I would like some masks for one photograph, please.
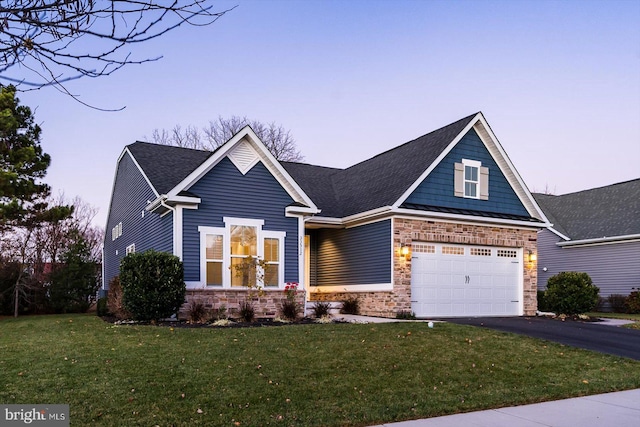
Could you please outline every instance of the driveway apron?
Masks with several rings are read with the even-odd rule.
[[[640,360],[640,330],[636,330],[612,326],[600,325],[595,322],[585,322],[569,320],[565,321],[541,317],[481,317],[469,318],[455,318],[441,319],[448,322],[482,327],[529,336],[559,343],[566,345],[618,356]]]

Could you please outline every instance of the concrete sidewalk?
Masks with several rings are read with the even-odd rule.
[[[456,427],[460,426],[479,427],[623,427],[640,427],[640,389],[609,393],[527,405],[474,412],[417,420],[385,424],[373,427]]]

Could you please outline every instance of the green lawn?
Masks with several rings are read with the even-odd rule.
[[[609,356],[481,328],[439,323],[432,330],[424,323],[291,325],[266,328],[224,329],[187,329],[147,326],[113,326],[92,315],[59,315],[0,320],[0,403],[70,403],[71,425],[214,426],[298,425],[303,426],[362,426],[640,387],[640,362]]]

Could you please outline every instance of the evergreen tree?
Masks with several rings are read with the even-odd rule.
[[[40,201],[48,196],[50,192],[49,186],[39,181],[45,176],[51,157],[43,151],[40,145],[41,127],[35,123],[30,107],[19,105],[19,99],[15,97],[16,89],[12,86],[2,86],[0,90],[0,229],[20,225],[38,213],[44,211],[46,207]]]

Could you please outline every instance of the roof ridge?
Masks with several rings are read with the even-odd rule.
[[[417,137],[411,140],[377,154],[374,156],[367,159],[361,161],[347,168],[342,169],[346,171],[360,165],[373,160],[384,155],[390,153],[388,152],[396,151],[410,144],[427,137],[437,132],[441,132],[449,128],[459,125],[461,122],[468,121],[482,112],[477,112],[461,119],[455,121],[439,128]]]
[[[128,147],[132,146],[136,144],[144,144],[159,147],[167,147],[177,149],[193,151],[200,152],[209,152],[211,153],[215,150],[195,149],[197,148],[184,147],[168,144],[164,144],[160,143],[144,141],[137,140],[132,143],[126,146]]]
[[[632,183],[636,181],[640,181],[640,178],[636,178],[634,179],[628,180],[615,183],[587,189],[575,191],[573,192],[557,195],[551,195],[553,196],[560,197],[574,195],[578,194],[583,193],[591,192],[596,190],[600,190],[613,187],[620,185]],[[545,194],[543,193],[539,193],[543,195]]]

